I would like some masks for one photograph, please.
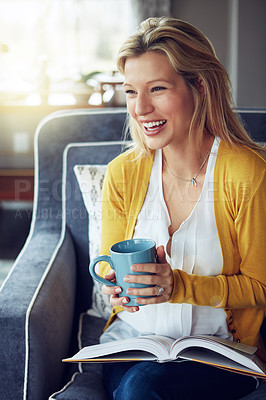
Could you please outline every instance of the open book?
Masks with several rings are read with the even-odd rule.
[[[255,355],[256,348],[217,337],[205,335],[189,336],[182,337],[176,340],[164,336],[148,335],[85,347],[72,357],[63,360],[63,362],[94,362],[139,361],[153,361],[162,362],[187,360],[200,362],[221,368],[266,379],[266,367]]]

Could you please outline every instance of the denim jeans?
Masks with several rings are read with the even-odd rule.
[[[110,399],[119,400],[226,400],[237,400],[255,390],[257,383],[256,379],[195,362],[187,361],[182,362],[176,362],[158,363],[154,362],[122,363],[109,363],[103,365],[103,375],[106,388]]]

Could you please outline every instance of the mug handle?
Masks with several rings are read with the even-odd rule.
[[[89,271],[92,277],[99,282],[105,285],[110,286],[116,286],[116,283],[115,283],[103,278],[95,272],[95,267],[98,262],[103,261],[104,261],[110,264],[111,268],[114,269],[112,261],[110,256],[104,255],[96,257],[94,260],[92,260],[89,266]]]

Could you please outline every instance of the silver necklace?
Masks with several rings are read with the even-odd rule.
[[[200,167],[196,174],[190,179],[183,178],[176,175],[172,172],[167,163],[165,158],[163,156],[163,159],[168,170],[171,174],[173,176],[177,179],[179,179],[183,181],[190,182],[191,182],[193,186],[197,186],[198,183],[196,179],[201,170],[206,162],[208,158],[209,154],[209,152],[206,157]]]

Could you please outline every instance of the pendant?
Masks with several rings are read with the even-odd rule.
[[[192,185],[196,187],[197,186],[197,182],[195,178],[193,178],[191,179]]]

